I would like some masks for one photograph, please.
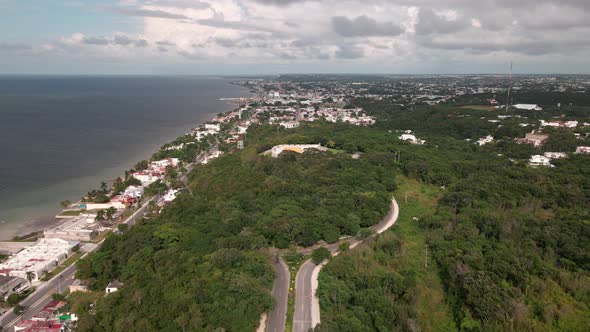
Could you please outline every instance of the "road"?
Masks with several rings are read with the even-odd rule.
[[[275,307],[269,312],[265,332],[283,332],[285,328],[287,310],[290,281],[290,274],[287,265],[282,258],[278,258],[273,266],[275,270],[275,279],[272,291],[272,296],[275,301]]]
[[[68,288],[72,282],[72,278],[75,273],[75,264],[72,264],[49,281],[43,284],[34,292],[25,299],[19,303],[26,308],[25,312],[19,316],[15,315],[11,309],[0,318],[0,326],[3,326],[2,331],[8,331],[18,322],[29,319],[39,311],[52,300],[51,296],[58,291],[63,291]]]
[[[62,292],[69,287],[72,282],[76,271],[75,268],[76,264],[74,263],[50,280],[40,285],[36,290],[23,300],[19,304],[26,308],[25,312],[17,316],[10,310],[0,316],[0,326],[1,332],[12,330],[12,327],[20,321],[29,319],[39,311],[52,300],[52,295],[58,291]],[[131,227],[135,224],[138,218],[143,218],[150,202],[156,200],[157,202],[161,196],[157,195],[147,201],[136,211],[123,222]],[[194,162],[187,166],[187,172],[181,175],[180,180],[184,182],[194,166]],[[198,163],[204,158],[206,154],[201,154],[196,158],[195,162]],[[90,252],[96,251],[100,246],[104,240],[103,240],[90,250]],[[210,151],[216,151],[219,146],[218,142]],[[289,274],[287,269],[287,278],[289,279]],[[289,280],[287,279],[287,293]],[[283,291],[282,287],[279,287],[280,291]],[[283,320],[283,330],[284,328],[284,318]],[[286,305],[284,310],[286,314]],[[87,254],[82,256],[84,258]]]
[[[307,332],[316,326],[320,321],[320,315],[319,300],[315,295],[318,285],[318,275],[324,264],[316,265],[310,259],[303,263],[297,273],[295,283],[295,310],[293,320],[293,332]],[[391,203],[390,209],[388,213],[381,222],[371,227],[376,234],[381,234],[395,224],[399,214],[399,207],[394,197]],[[331,251],[333,256],[337,254],[340,243],[344,241],[349,241],[349,248],[353,248],[363,241],[351,238],[342,240],[334,244],[323,245]]]
[[[13,313],[13,310],[10,310],[0,317],[0,325],[2,328],[2,332],[11,330],[12,327],[20,321],[29,319],[52,300],[52,295],[57,292],[62,292],[66,290],[72,282],[76,271],[74,263],[65,269],[60,273],[48,281],[42,284],[31,294],[19,303],[27,309],[22,315],[18,316]],[[123,222],[132,227],[138,219],[144,216],[149,203],[158,197],[154,196],[147,201],[136,211]],[[92,248],[90,252],[97,250],[102,242],[102,241]],[[86,254],[81,257],[85,257]]]
[[[306,260],[302,265],[297,273],[295,283],[295,308],[293,322],[293,331],[302,331],[306,332],[312,328],[312,300],[313,296],[312,287],[312,277],[313,271],[316,266],[311,260]]]

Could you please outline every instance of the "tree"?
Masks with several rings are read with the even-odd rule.
[[[32,281],[34,277],[34,273],[30,271],[27,271],[26,273],[26,277],[29,283],[29,286],[32,287]]]
[[[105,214],[105,218],[108,220],[113,220],[114,216],[115,212],[116,214],[116,209],[114,207],[110,207],[106,210]]]
[[[101,193],[106,194],[108,191],[108,187],[106,183],[107,182],[102,181],[100,185],[100,191]]]
[[[362,228],[359,232],[357,236],[358,239],[363,240],[364,240],[370,237],[374,234],[374,231],[372,229],[368,228]]]
[[[322,247],[315,249],[312,253],[312,260],[317,266],[325,260],[330,258],[331,254],[329,250],[323,247]]]
[[[18,304],[21,300],[21,296],[17,293],[13,293],[9,295],[6,302],[11,306],[14,306]]]
[[[24,312],[26,308],[23,306],[19,304],[16,304],[13,309],[14,314],[18,316],[19,316]]]
[[[105,211],[102,209],[101,209],[97,211],[97,214],[95,220],[100,222],[105,221]]]
[[[122,223],[117,226],[118,231],[120,232],[124,232],[128,230],[128,224],[126,224]]]
[[[70,206],[71,205],[71,201],[69,200],[64,200],[60,202],[60,206],[65,209],[66,208]]]

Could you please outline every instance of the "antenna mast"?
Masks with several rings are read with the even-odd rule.
[[[509,107],[511,103],[510,104],[511,90],[512,86],[512,82],[513,66],[512,61],[510,61],[510,67],[509,84],[507,94],[506,105],[506,109],[507,111]]]

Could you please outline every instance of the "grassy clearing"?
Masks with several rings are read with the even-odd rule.
[[[82,210],[69,210],[67,211],[63,211],[57,216],[77,216],[81,214],[82,212]]]
[[[426,241],[424,231],[420,229],[417,222],[413,218],[422,218],[435,212],[438,200],[442,193],[442,189],[401,176],[397,177],[398,187],[395,196],[400,206],[400,216],[392,231],[399,236],[405,247],[400,262],[404,268],[415,271],[417,278],[417,303],[418,321],[422,331],[451,331],[456,330],[452,317],[450,308],[444,299],[444,290],[438,274],[438,270],[430,254],[428,260],[428,270],[425,265],[426,260],[425,249]]]
[[[493,110],[493,106],[487,105],[463,105],[465,106],[460,106],[461,109],[467,109],[478,110],[489,111]]]
[[[71,256],[63,262],[59,266],[49,273],[44,276],[41,280],[44,281],[48,281],[56,275],[60,273],[66,268],[77,261],[83,254],[83,253],[78,252]]]

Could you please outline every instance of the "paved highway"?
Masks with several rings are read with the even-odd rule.
[[[58,291],[62,292],[66,290],[72,282],[76,271],[74,263],[65,269],[60,273],[47,282],[42,284],[31,294],[19,304],[26,308],[25,312],[21,315],[17,316],[10,310],[0,317],[0,325],[2,328],[2,332],[11,330],[12,327],[20,321],[29,319],[52,300],[52,295]],[[147,201],[135,212],[123,222],[132,227],[138,219],[143,217],[150,202],[158,199],[158,196],[154,196]],[[97,250],[102,242],[102,241],[92,248],[90,252]]]
[[[2,316],[0,320],[0,324],[3,328],[2,331],[7,331],[20,321],[29,319],[39,311],[52,300],[51,296],[55,293],[67,289],[72,282],[72,279],[75,273],[75,264],[73,264],[57,275],[49,281],[39,286],[39,288],[24,300],[19,303],[26,308],[25,312],[21,315],[18,316],[14,314],[12,310],[9,311]]]
[[[287,265],[282,258],[278,258],[274,263],[275,275],[275,279],[272,291],[272,295],[275,300],[275,307],[269,312],[265,332],[283,332],[285,329],[286,317],[288,301],[288,297],[290,284],[290,274]]]
[[[315,295],[317,288],[317,277],[323,265],[316,266],[310,259],[303,263],[297,273],[295,283],[295,310],[293,320],[293,332],[307,332],[316,326],[320,321],[320,315],[319,300]],[[371,227],[376,234],[381,234],[395,224],[399,214],[399,206],[394,198],[392,201],[389,212],[381,222]],[[330,250],[333,256],[337,254],[340,243],[347,240],[342,240],[337,243],[323,246]],[[348,240],[351,249],[363,241],[355,239]]]

